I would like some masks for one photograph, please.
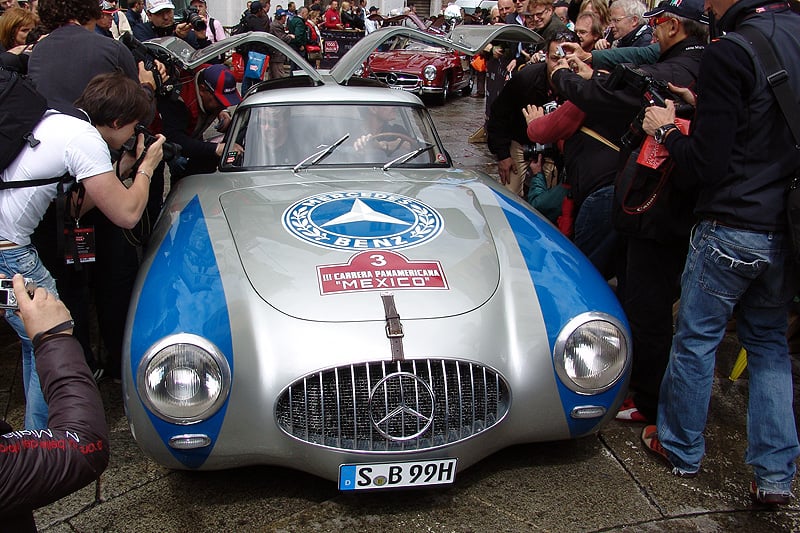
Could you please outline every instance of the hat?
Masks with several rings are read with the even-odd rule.
[[[374,6],[369,7],[369,10],[367,11],[371,12],[375,11],[375,12],[379,11],[379,9],[378,7],[373,5]]]
[[[309,11],[317,11],[321,12],[321,5],[319,4],[314,4],[309,7]]]
[[[175,9],[175,7],[171,0],[146,0],[146,11],[149,13],[155,13],[162,10],[167,9]]]
[[[241,98],[237,89],[234,75],[225,65],[219,64],[214,64],[204,69],[201,74],[202,80],[209,89],[212,90],[217,100],[226,107],[237,105],[241,102]]]
[[[103,13],[108,14],[112,14],[118,11],[117,7],[113,4],[107,1],[102,1],[101,3],[100,1],[100,6]]]
[[[277,11],[276,9],[275,16],[278,17],[282,17],[286,15],[287,15],[288,11],[283,9],[278,9]]]
[[[263,6],[261,2],[257,0],[256,0],[251,3],[250,8],[250,12],[253,14],[258,14],[263,8]]]
[[[658,4],[656,8],[643,14],[644,18],[651,18],[666,12],[705,24],[710,23],[704,9],[704,0],[664,0]]]
[[[554,9],[555,8],[562,7],[569,7],[570,3],[566,0],[556,0],[553,4]]]

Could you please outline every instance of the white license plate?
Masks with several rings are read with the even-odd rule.
[[[384,489],[427,486],[453,483],[455,478],[457,458],[448,459],[389,463],[351,464],[340,465],[339,476],[339,491]]]

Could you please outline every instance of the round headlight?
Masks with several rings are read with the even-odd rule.
[[[435,66],[431,65],[427,65],[424,69],[423,71],[423,75],[425,79],[429,81],[433,81],[436,77],[437,71]]]
[[[629,364],[629,342],[625,329],[617,319],[604,313],[586,313],[571,320],[562,330],[556,342],[554,352],[554,361],[557,374],[563,383],[570,389],[580,394],[596,394],[609,389],[618,381]]]
[[[227,397],[230,387],[231,378],[229,365],[217,347],[207,340],[195,335],[182,333],[164,338],[150,348],[140,362],[137,374],[137,389],[142,400],[148,409],[161,419],[172,423],[184,425],[196,423],[206,419],[215,414]]]

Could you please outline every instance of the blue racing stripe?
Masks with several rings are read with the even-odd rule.
[[[178,333],[191,333],[206,338],[217,346],[226,358],[233,374],[232,339],[228,310],[219,269],[199,199],[195,197],[188,203],[170,229],[155,255],[142,287],[131,332],[131,370],[135,384],[139,362],[147,350],[156,342],[166,336]],[[190,468],[197,468],[205,462],[217,439],[228,404],[227,399],[218,412],[207,420],[187,427],[166,422],[147,411],[152,423],[165,445],[172,436],[187,433],[200,433],[208,435],[212,440],[212,445],[201,449],[180,451],[168,448],[181,463]]]

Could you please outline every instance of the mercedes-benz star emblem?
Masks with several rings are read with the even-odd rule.
[[[427,431],[434,422],[435,396],[433,391],[428,383],[410,372],[396,372],[381,379],[371,390],[369,400],[369,408],[371,421],[373,425],[380,434],[391,441],[407,441],[418,437]]]
[[[386,77],[386,83],[389,85],[396,85],[398,81],[398,77],[397,74],[393,73],[389,73]]]

